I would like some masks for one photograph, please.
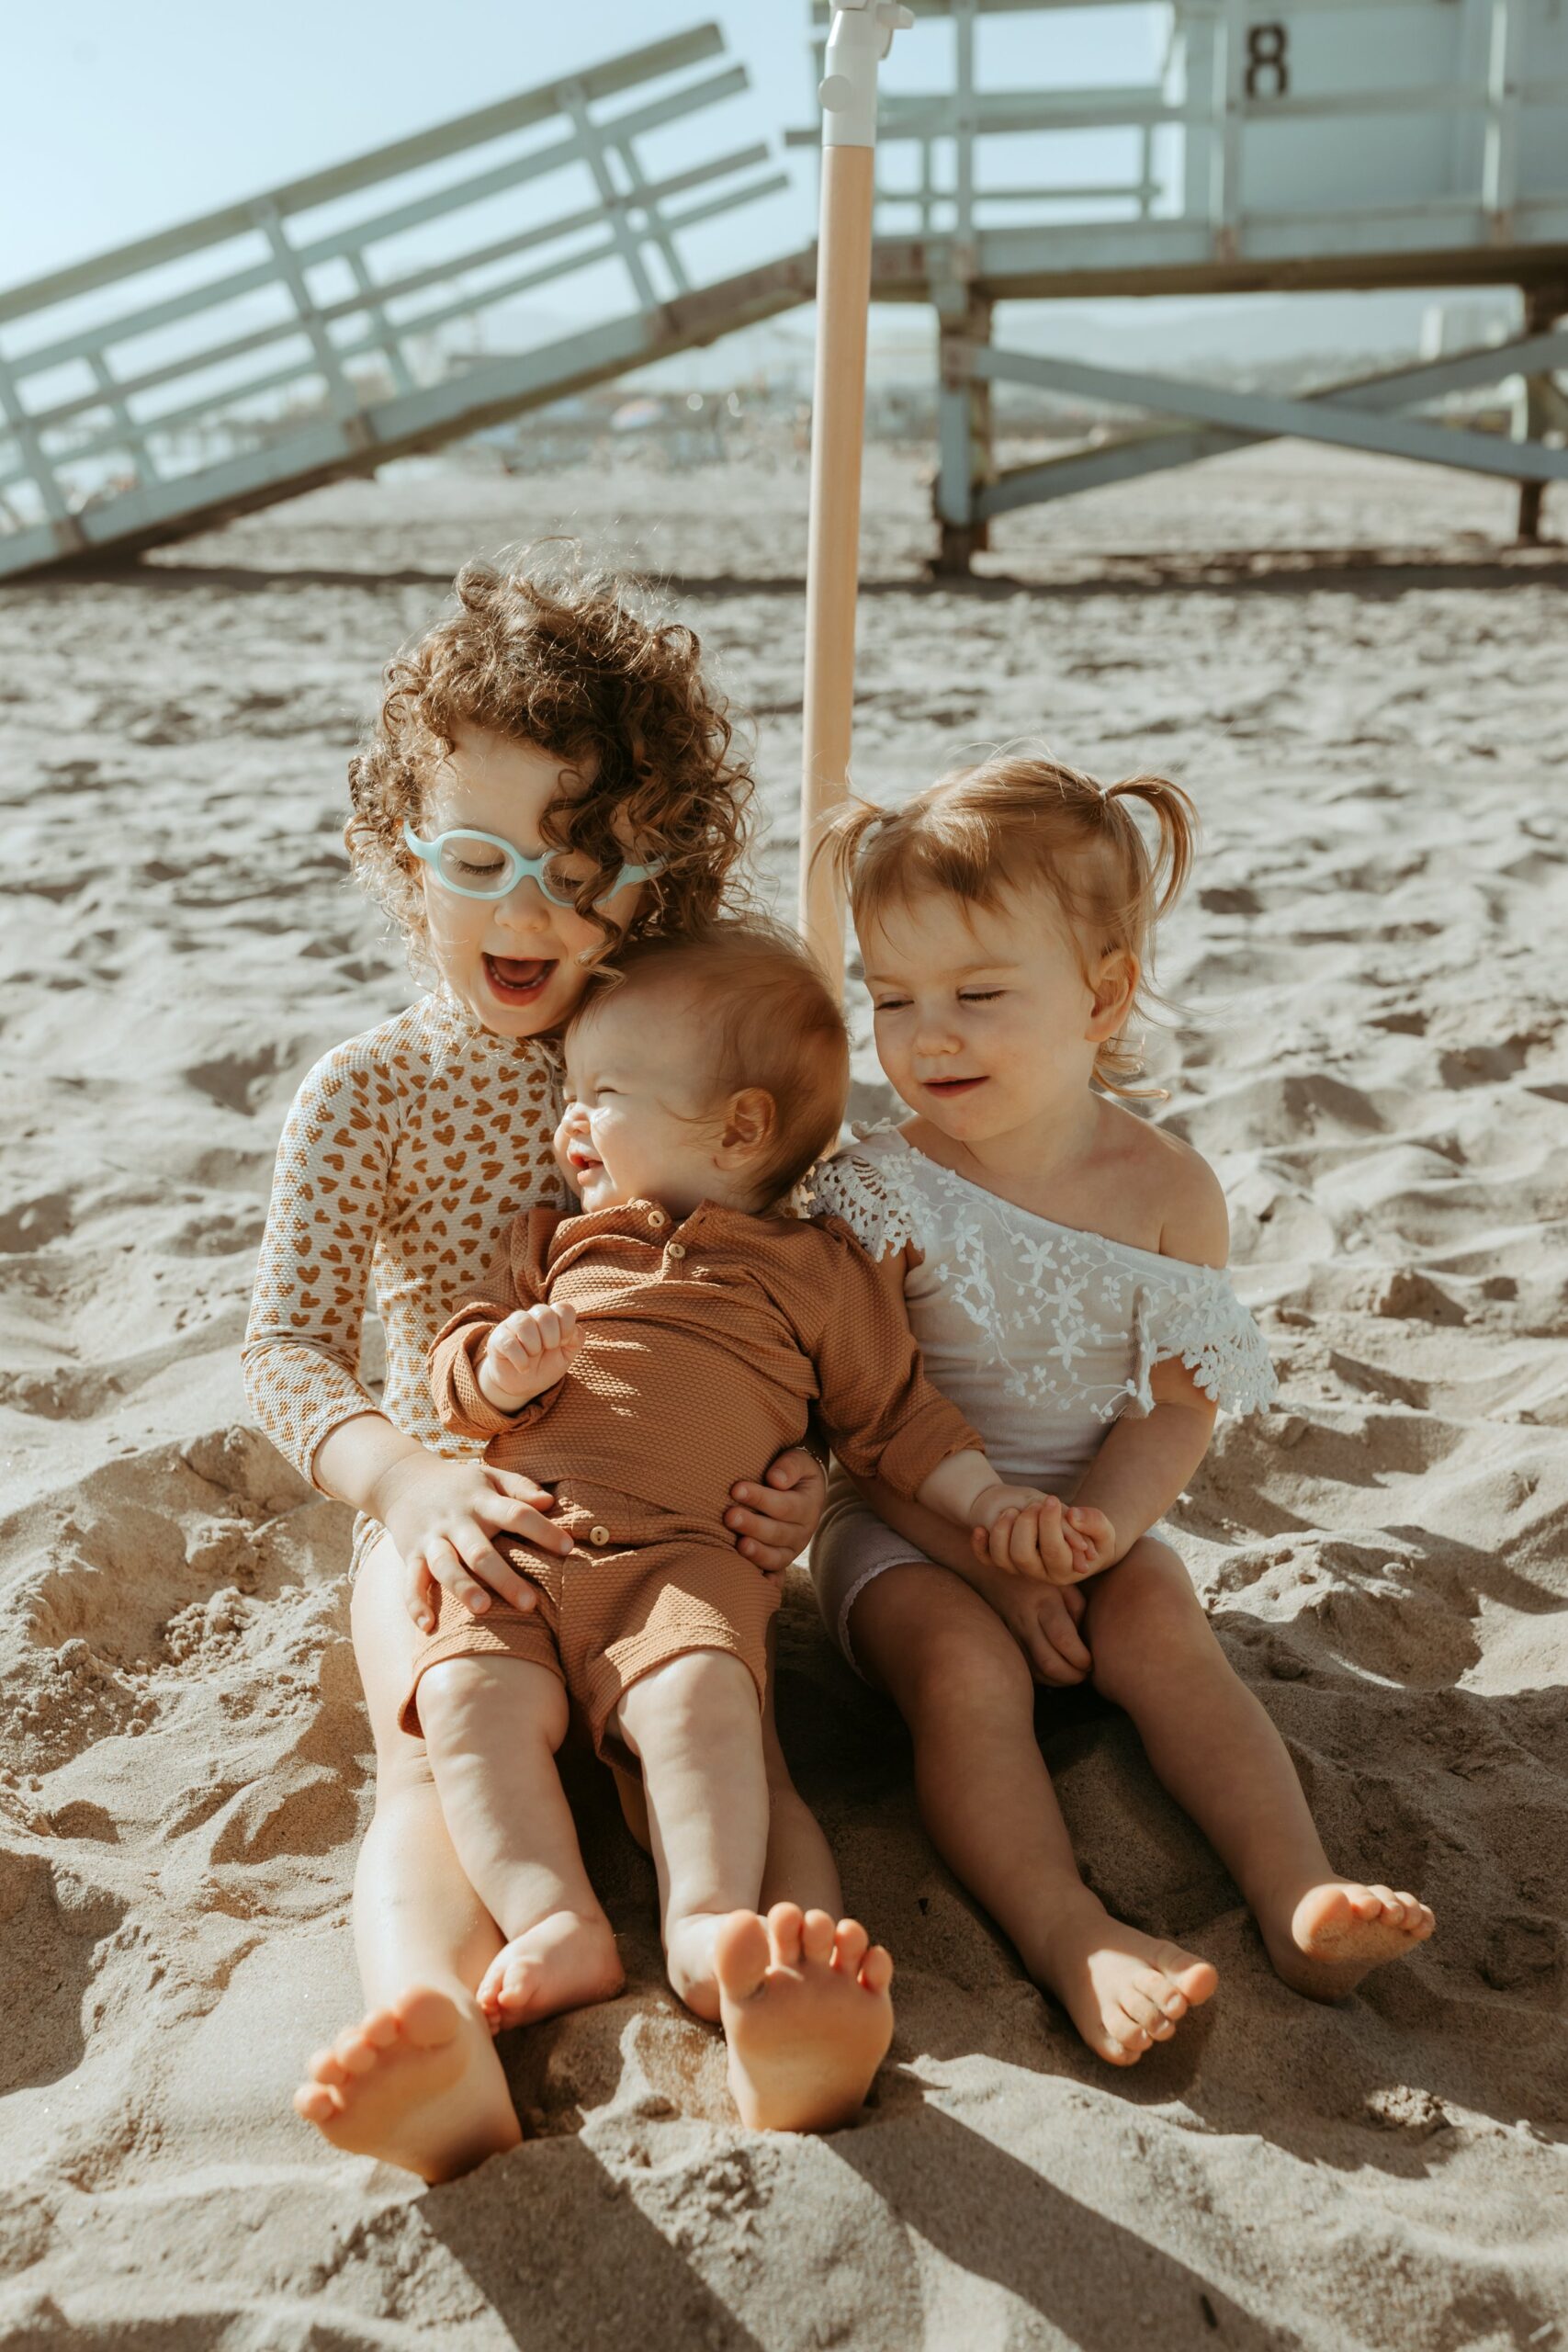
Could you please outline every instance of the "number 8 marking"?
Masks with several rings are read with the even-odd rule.
[[[1283,23],[1267,22],[1249,27],[1247,38],[1247,67],[1244,90],[1248,100],[1263,96],[1281,97],[1289,94],[1288,28]],[[1267,74],[1273,76],[1270,87],[1261,87],[1261,76]]]

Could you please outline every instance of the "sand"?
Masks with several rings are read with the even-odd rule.
[[[6,808],[0,1229],[0,1961],[4,1973],[0,2345],[274,2347],[1496,2347],[1568,2343],[1563,1957],[1568,1915],[1568,1738],[1563,1713],[1568,1295],[1568,824],[1562,551],[1505,557],[1512,495],[1499,486],[1284,448],[1011,520],[975,590],[924,586],[924,501],[913,462],[878,452],[869,482],[857,765],[867,789],[897,794],[977,740],[1037,729],[1106,775],[1159,764],[1197,793],[1209,850],[1162,968],[1195,1015],[1166,1050],[1169,1121],[1213,1158],[1233,1200],[1239,1285],[1269,1332],[1284,1386],[1270,1418],[1225,1427],[1178,1520],[1220,1636],[1289,1739],[1337,1862],[1420,1888],[1439,1908],[1438,1939],[1339,2007],[1314,2007],[1276,1983],[1233,1885],[1153,1782],[1124,1722],[1089,1698],[1042,1700],[1039,1727],[1090,1877],[1116,1909],[1213,1957],[1221,1995],[1133,2074],[1095,2063],[938,1865],[917,1824],[904,1735],[829,1651],[797,1572],[788,1599],[780,1714],[800,1779],[839,1848],[850,1900],[898,1960],[899,2032],[874,2105],[858,2128],[816,2142],[748,2136],[728,2111],[715,2041],[662,1988],[649,1867],[585,1781],[586,1844],[629,1961],[623,1998],[507,2041],[528,2143],[439,2191],[320,2144],[287,2103],[303,2057],[355,2012],[348,1896],[371,1781],[345,1620],[346,1510],[310,1495],[245,1425],[235,1358],[281,1114],[312,1057],[408,1001],[400,956],[346,886],[339,842],[345,760],[391,644],[434,612],[453,563],[505,537],[565,527],[668,573],[739,700],[758,712],[773,880],[788,874],[798,729],[804,483],[798,472],[590,472],[516,483],[434,469],[320,494],[118,578],[0,591],[0,768]]]

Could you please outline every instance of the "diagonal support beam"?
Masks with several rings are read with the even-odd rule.
[[[1568,453],[1504,441],[1495,435],[1401,417],[1382,417],[1368,408],[1318,400],[1280,398],[1092,366],[1066,360],[975,346],[968,364],[981,380],[1014,380],[1199,423],[1224,426],[1251,437],[1294,437],[1515,480],[1568,480]],[[1429,370],[1410,371],[1427,387],[1404,394],[1406,399],[1432,396],[1452,387],[1439,379],[1452,376],[1458,363],[1438,363]],[[1532,338],[1562,353],[1557,364],[1568,366],[1568,337]],[[1517,358],[1497,367],[1497,350],[1487,354],[1493,377],[1517,369]]]
[[[974,501],[976,518],[986,520],[1005,512],[1205,460],[1279,435],[1213,425],[1135,429],[1092,450],[1076,452],[1004,472],[994,482],[979,485]],[[1568,369],[1568,330],[1558,329],[1372,377],[1353,379],[1306,396],[1311,403],[1369,411],[1391,409],[1523,373],[1540,382],[1551,368]],[[1568,402],[1549,385],[1550,403],[1562,405],[1563,421],[1568,424]]]
[[[78,551],[85,543],[80,525],[73,514],[8,367],[0,359],[0,415],[21,457],[23,472],[37,489],[47,520],[52,552],[64,555]]]

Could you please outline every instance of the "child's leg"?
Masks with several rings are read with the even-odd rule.
[[[497,1928],[463,1871],[447,1832],[424,1744],[402,1731],[398,1721],[420,1636],[405,1611],[398,1555],[385,1539],[367,1554],[354,1588],[353,1636],[377,1752],[376,1809],[357,1861],[355,1901],[355,1940],[367,2014],[315,2059],[295,2106],[337,2146],[399,2165],[433,2181],[456,2177],[523,2136],[476,1988],[502,1946]]]
[[[807,1912],[820,1910],[837,1920],[842,1913],[843,1896],[834,1856],[817,1817],[795,1789],[778,1734],[776,1713],[778,1616],[773,1617],[768,1634],[767,1694],[762,1713],[763,1747],[770,1801],[769,1834],[760,1901],[763,1911],[784,1900]]]
[[[921,1818],[943,1859],[1010,1938],[1031,1976],[1057,1995],[1092,2050],[1115,2064],[1131,2064],[1172,2032],[1190,2007],[1207,1998],[1217,1982],[1213,1966],[1177,1946],[1115,1921],[1081,1882],[1034,1730],[1035,1684],[1022,1652],[999,1618],[958,1576],[931,1563],[910,1563],[886,1569],[864,1587],[852,1607],[851,1632],[856,1659],[896,1702],[912,1731]]]
[[[558,1676],[528,1658],[485,1656],[450,1657],[427,1669],[419,1684],[418,1707],[447,1830],[462,1869],[506,1939],[479,1983],[479,2000],[493,2029],[514,2026],[615,1995],[624,1981],[613,1930],[590,1884],[555,1758],[568,1726],[570,1705]]]
[[[642,1765],[671,1982],[697,2015],[723,2021],[729,2055],[729,2080],[742,2120],[753,2128],[824,2129],[844,2121],[862,2103],[891,2036],[890,1962],[854,1922],[780,1901],[764,1922],[756,1910],[769,1852],[770,1792],[757,1689],[748,1669],[733,1655],[692,1651],[642,1676],[620,1700],[615,1725]]]
[[[791,1900],[804,1910],[821,1909],[836,1919],[842,1911],[842,1893],[836,1863],[820,1825],[794,1785],[777,1731],[775,1706],[778,1618],[774,1616],[768,1632],[768,1687],[762,1717],[764,1754],[770,1797],[769,1833],[761,1898],[764,1911],[779,1901]],[[646,1852],[652,1849],[644,1784],[640,1778],[614,1766],[617,1795],[628,1830]]]
[[[1276,1972],[1298,1991],[1326,1999],[1346,1994],[1373,1965],[1403,1955],[1433,1931],[1433,1914],[1412,1894],[1339,1877],[1328,1863],[1287,1750],[1261,1704],[1235,1676],[1220,1647],[1179,1555],[1157,1539],[1145,1538],[1115,1567],[1089,1581],[1084,1632],[1094,1658],[1094,1686],[1131,1714],[1158,1779],[1203,1831],[1237,1883],[1257,1918]]]

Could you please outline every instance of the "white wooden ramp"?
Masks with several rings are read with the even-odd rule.
[[[693,287],[682,244],[695,225],[789,185],[761,143],[704,153],[688,120],[745,89],[745,67],[721,60],[723,36],[709,23],[0,294],[0,577],[147,548],[479,429],[811,299],[815,257],[808,251],[713,285]],[[451,368],[437,331],[566,279],[588,289],[592,327]]]

